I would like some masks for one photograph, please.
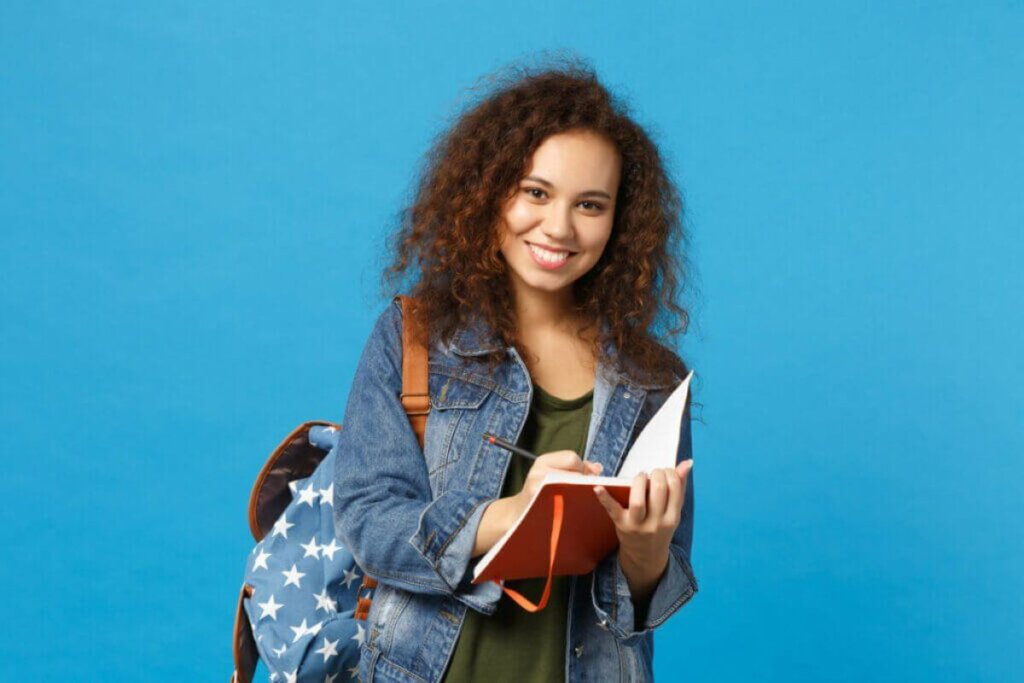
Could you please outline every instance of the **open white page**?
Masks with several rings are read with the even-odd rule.
[[[691,370],[680,384],[666,400],[645,426],[626,455],[617,476],[621,478],[630,479],[639,473],[661,468],[675,467],[683,415],[693,372]]]
[[[631,480],[627,478],[606,476],[602,475],[591,475],[561,470],[556,470],[547,472],[541,482],[542,487],[546,484],[570,483],[571,484],[585,484],[593,486],[601,485],[606,486],[620,484],[631,485]]]

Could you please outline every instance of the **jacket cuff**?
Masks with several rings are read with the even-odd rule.
[[[450,490],[435,499],[424,508],[419,518],[418,528],[409,541],[455,594],[457,598],[480,610],[486,610],[490,602],[490,612],[501,593],[500,587],[488,583],[473,585],[466,576],[479,525],[485,508],[493,499],[459,490]]]
[[[697,583],[689,563],[680,550],[674,544],[671,548],[668,565],[650,597],[646,617],[638,630],[636,622],[636,614],[628,584],[620,563],[618,551],[609,554],[594,571],[592,585],[592,601],[600,626],[609,630],[617,638],[628,643],[635,641],[664,622],[692,597],[698,591]]]

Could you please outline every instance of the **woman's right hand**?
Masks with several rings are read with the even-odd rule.
[[[563,450],[541,454],[530,468],[521,491],[514,495],[493,500],[486,506],[478,528],[471,556],[476,557],[488,551],[493,545],[515,522],[529,503],[547,472],[559,470],[599,475],[603,468],[600,463],[583,461],[573,450]]]
[[[561,450],[546,453],[541,455],[536,459],[528,472],[521,491],[512,497],[512,508],[515,512],[516,518],[524,510],[539,488],[546,474],[552,471],[567,471],[590,475],[599,475],[604,467],[598,462],[583,461],[573,450]]]

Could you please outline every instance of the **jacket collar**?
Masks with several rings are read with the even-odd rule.
[[[464,357],[480,356],[499,349],[509,350],[480,315],[475,315],[455,331],[448,345],[448,351]],[[603,364],[597,370],[606,372],[614,380],[645,390],[655,390],[673,387],[673,383],[661,382],[639,381],[631,363],[627,362],[631,367],[618,370]],[[618,349],[611,339],[604,344],[610,358],[618,358]],[[602,320],[602,328],[605,333],[608,329],[607,320]]]
[[[481,316],[476,314],[456,330],[449,343],[449,350],[461,356],[479,356],[505,347],[493,332],[491,328]]]

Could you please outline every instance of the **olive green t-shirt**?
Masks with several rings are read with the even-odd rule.
[[[503,594],[493,615],[487,616],[469,608],[444,679],[448,683],[459,683],[463,681],[484,681],[491,683],[531,681],[564,681],[565,656],[569,582],[572,577],[562,576],[553,579],[548,603],[544,609],[534,613],[527,612]],[[585,448],[592,407],[593,390],[573,399],[563,399],[553,396],[534,384],[533,403],[517,445],[539,454],[560,450],[573,450],[582,457]],[[510,496],[520,491],[533,461],[512,453],[501,496]],[[534,603],[540,599],[547,577],[506,581],[504,585],[519,592]]]

